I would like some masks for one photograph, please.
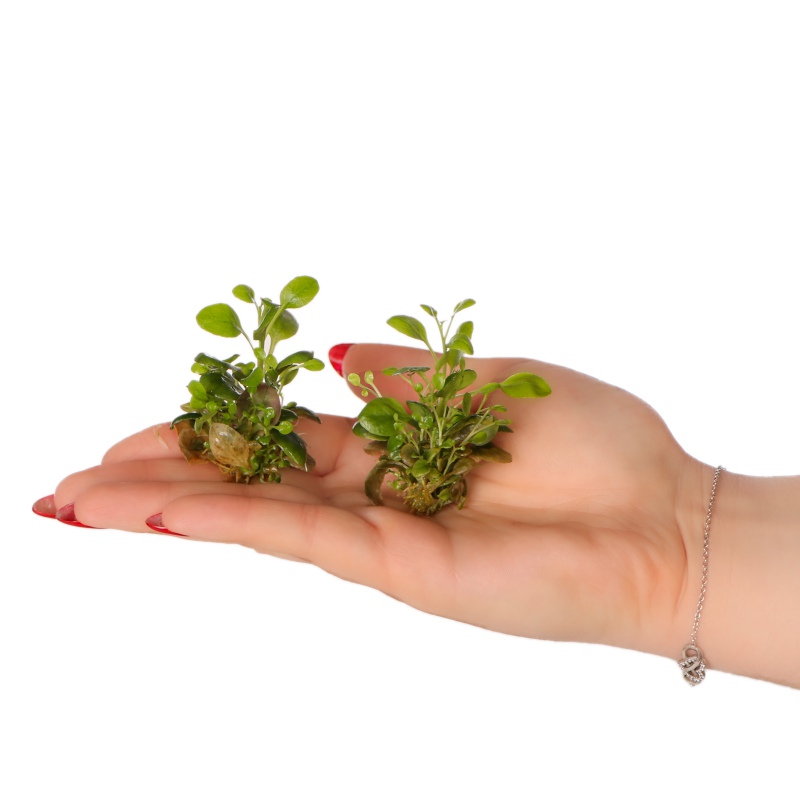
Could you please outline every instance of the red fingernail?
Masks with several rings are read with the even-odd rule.
[[[75,518],[74,507],[74,503],[70,503],[57,510],[55,516],[57,520],[63,523],[77,527],[88,528],[93,528],[93,526],[89,526],[82,523]]]
[[[163,524],[161,512],[151,516],[145,520],[145,524],[152,530],[157,533],[177,536],[186,538],[188,535],[173,532],[166,528]]]
[[[54,494],[38,499],[33,505],[31,510],[36,514],[40,516],[52,519],[56,519],[56,509],[54,499]]]
[[[329,360],[332,366],[340,376],[344,377],[342,366],[345,355],[353,345],[352,343],[344,343],[342,344],[338,344],[332,347],[329,352]]]

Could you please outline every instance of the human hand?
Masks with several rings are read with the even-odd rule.
[[[137,433],[111,448],[99,466],[68,476],[55,491],[54,508],[74,505],[74,518],[89,526],[148,533],[146,519],[160,512],[163,528],[192,539],[242,544],[259,552],[312,563],[336,576],[373,587],[420,610],[505,633],[538,638],[598,642],[672,655],[680,651],[695,600],[696,561],[685,554],[695,552],[712,471],[693,460],[680,448],[652,408],[627,392],[568,369],[538,361],[508,359],[470,359],[480,382],[500,380],[512,372],[529,371],[542,375],[554,389],[551,397],[538,401],[506,399],[515,434],[499,434],[497,444],[513,452],[512,464],[483,463],[469,475],[470,498],[462,511],[449,507],[431,519],[412,516],[387,497],[388,506],[373,507],[363,493],[364,478],[374,462],[351,431],[352,419],[324,415],[321,427],[304,421],[299,429],[318,463],[314,473],[286,470],[281,484],[228,484],[211,464],[188,464],[178,449],[176,434],[165,424]],[[347,350],[344,374],[372,369],[382,391],[402,398],[406,383],[380,374],[382,367],[430,361],[418,349],[360,344]]]

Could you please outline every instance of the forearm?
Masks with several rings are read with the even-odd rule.
[[[710,534],[708,584],[697,641],[703,651],[708,667],[800,688],[800,477],[759,478],[723,472],[719,480]],[[686,616],[686,645],[700,588],[704,511],[686,539],[688,569],[681,614]],[[707,506],[713,470],[702,465],[697,470]]]

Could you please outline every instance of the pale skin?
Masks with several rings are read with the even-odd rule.
[[[307,562],[343,579],[370,586],[420,610],[492,630],[525,637],[603,643],[678,659],[689,639],[701,582],[703,528],[715,469],[688,456],[653,409],[629,393],[569,369],[532,359],[470,359],[480,385],[524,370],[543,376],[552,387],[552,396],[539,399],[504,399],[515,433],[501,434],[495,442],[514,454],[512,464],[482,464],[469,475],[469,497],[463,511],[450,507],[431,519],[409,515],[385,486],[386,506],[372,506],[363,493],[364,478],[374,461],[350,430],[353,419],[325,415],[321,426],[303,420],[299,428],[318,464],[313,473],[287,470],[281,484],[227,484],[213,465],[186,463],[167,424],[150,427],[112,446],[99,466],[66,477],[55,491],[55,508],[74,503],[76,520],[94,527],[151,533],[144,520],[161,511],[164,527],[189,539],[239,544],[261,553]],[[756,478],[722,472],[711,527],[708,588],[698,638],[709,668],[800,687],[800,477]],[[356,344],[344,356],[344,374],[372,369],[381,392],[411,400],[411,391],[402,380],[379,375],[383,367],[431,363],[418,349]]]

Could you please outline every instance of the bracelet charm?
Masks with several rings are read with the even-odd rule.
[[[706,665],[701,651],[697,646],[689,644],[683,650],[682,659],[677,662],[682,671],[684,679],[692,686],[699,684],[705,677],[705,671]],[[694,651],[695,655],[689,656],[688,651]]]

